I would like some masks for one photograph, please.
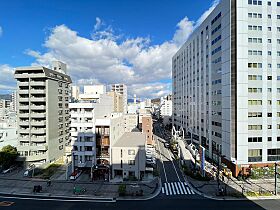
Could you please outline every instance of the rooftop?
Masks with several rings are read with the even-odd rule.
[[[145,134],[138,132],[126,132],[121,136],[113,146],[114,147],[145,147],[146,139],[146,134]]]

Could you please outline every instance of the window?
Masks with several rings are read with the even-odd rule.
[[[268,51],[268,56],[271,56],[272,54],[272,52],[270,51]]]
[[[268,125],[268,129],[272,129],[272,125]]]
[[[267,76],[267,80],[272,80],[272,76]]]
[[[267,92],[270,93],[272,92],[272,88],[267,88]]]
[[[272,137],[268,137],[267,140],[268,141],[272,141]]]
[[[270,39],[266,40],[269,42],[267,43],[272,43],[272,40]]]
[[[130,150],[132,149],[128,150],[128,155],[135,155],[135,150]]]
[[[260,149],[249,149],[248,152],[248,162],[257,162],[262,161],[262,150]]]
[[[268,19],[271,19],[271,14],[268,14]]]
[[[248,142],[262,142],[262,137],[248,137]]]
[[[135,165],[135,160],[128,160],[128,165]]]
[[[271,31],[271,27],[268,27],[268,31]]]
[[[248,125],[248,130],[262,130],[262,125]]]
[[[269,1],[267,2],[268,6],[271,6],[271,1]]]

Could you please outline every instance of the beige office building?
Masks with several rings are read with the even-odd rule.
[[[62,72],[66,72],[66,65],[60,62],[56,62],[54,65],[53,70],[40,66],[20,67],[15,70],[15,79],[17,79],[17,89],[18,99],[17,118],[18,140],[18,151],[22,160],[31,163],[46,163],[51,162],[63,156],[64,154],[65,146],[69,144],[70,139],[69,126],[70,121],[69,104],[69,86],[72,81],[70,77]]]
[[[117,92],[111,91],[107,93],[109,96],[113,97],[114,111],[115,112],[123,112],[124,110],[123,95]]]

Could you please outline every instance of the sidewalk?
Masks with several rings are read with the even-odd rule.
[[[40,195],[50,197],[57,197],[80,198],[84,198],[86,197],[90,199],[101,198],[128,199],[132,200],[137,199],[137,200],[141,199],[145,200],[156,195],[160,186],[160,180],[157,178],[148,183],[134,182],[126,182],[121,184],[126,184],[126,188],[127,196],[120,197],[118,191],[120,183],[101,182],[87,182],[65,181],[52,180],[51,186],[47,187],[47,181],[39,179],[17,179],[6,177],[0,177],[0,194],[9,194]],[[42,185],[42,191],[39,193],[34,193],[32,188],[36,185]],[[73,194],[73,187],[81,189],[86,189],[86,192],[77,194]],[[136,196],[140,190],[143,192],[143,196]]]
[[[224,179],[219,181],[221,190],[222,188],[225,193],[226,191],[226,196],[218,196],[219,189],[217,180],[204,181],[200,181],[192,178],[190,176],[184,175],[186,180],[192,187],[195,192],[203,196],[208,198],[225,200],[226,199],[230,200],[241,199],[248,199],[252,200],[259,199],[278,199],[280,198],[279,194],[278,196],[273,195],[274,187],[271,183],[271,180],[254,180],[238,181],[236,178],[228,179],[225,176]],[[192,157],[189,150],[184,150],[185,152],[184,156],[185,160],[184,161],[187,167],[191,168]],[[249,194],[248,192],[265,192],[266,196],[248,196]],[[245,196],[247,192],[247,197]]]

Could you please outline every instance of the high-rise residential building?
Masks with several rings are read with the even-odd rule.
[[[191,133],[194,143],[200,144],[206,148],[206,155],[216,161],[222,156],[221,160],[232,169],[235,175],[243,168],[253,165],[265,163],[270,163],[280,160],[280,79],[280,23],[279,19],[280,3],[275,0],[270,1],[254,0],[222,0],[210,14],[192,34],[179,50],[172,58],[173,109],[173,123],[178,128],[182,127],[187,133]]]
[[[171,101],[170,97],[164,97],[166,98],[161,98],[161,103],[160,108],[161,116],[172,116],[172,99]]]
[[[128,101],[127,94],[127,86],[124,84],[112,84],[112,86],[111,90],[115,92],[117,92],[123,95],[123,105],[124,109],[123,112],[126,113],[127,113],[127,99]]]
[[[123,95],[117,92],[111,91],[107,93],[109,96],[113,97],[114,111],[115,112],[121,112],[123,113],[124,108],[123,99]]]
[[[79,99],[80,89],[80,88],[81,87],[77,86],[72,85],[71,88],[71,96],[74,101]]]
[[[18,146],[18,151],[22,160],[31,163],[46,163],[51,162],[63,156],[64,152],[65,146],[69,144],[70,138],[69,128],[70,124],[69,101],[70,91],[69,86],[71,82],[71,78],[65,74],[66,70],[66,65],[60,62],[56,62],[53,67],[55,70],[40,66],[20,67],[16,68],[14,77],[17,79],[17,94],[18,101],[17,106]]]
[[[12,92],[11,96],[10,111],[15,112],[16,112],[17,108],[17,91],[13,91],[13,94]]]

